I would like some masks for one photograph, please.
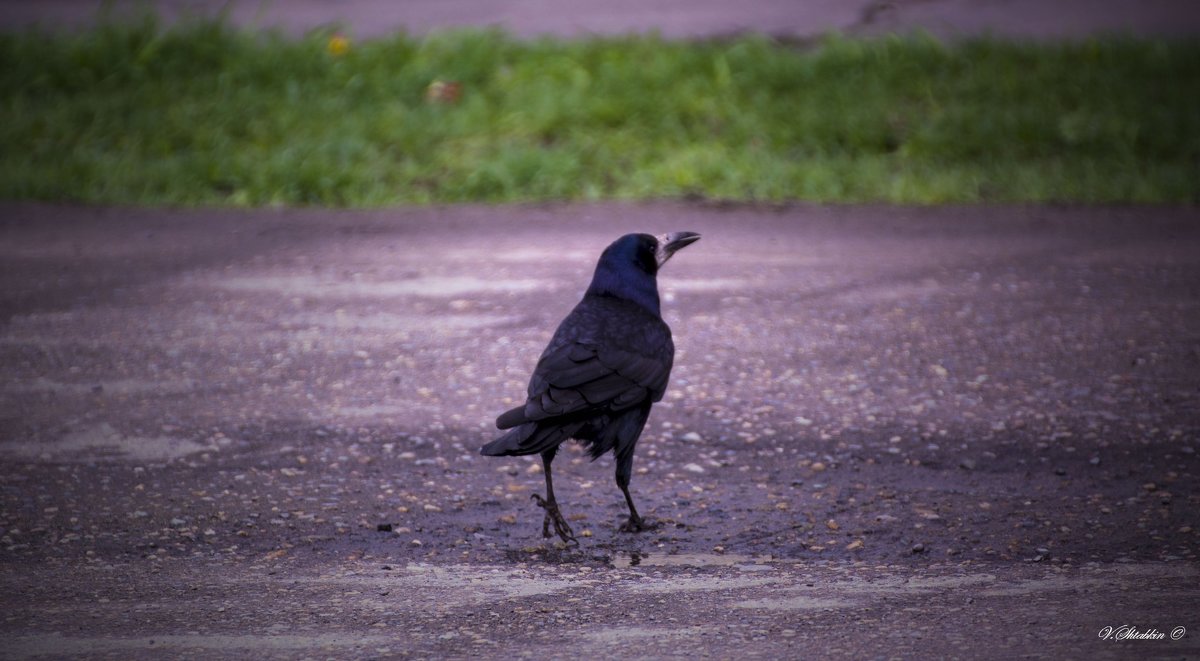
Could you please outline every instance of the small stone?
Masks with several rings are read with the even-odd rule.
[[[699,442],[703,439],[700,434],[694,431],[685,433],[682,437],[682,440],[688,442]]]
[[[826,465],[822,462],[813,462],[810,467],[812,471],[819,472],[826,470]]]
[[[912,545],[911,550],[911,554],[919,554],[925,552],[926,548],[924,544],[920,543]]]
[[[826,522],[826,527],[831,530],[835,531],[840,529],[840,525],[835,520],[831,519]]]
[[[864,543],[860,538],[859,540],[855,540],[850,543],[846,545],[845,550],[850,551],[857,550],[863,548]]]
[[[1154,482],[1150,482],[1142,485],[1143,489],[1149,492],[1153,492],[1157,490],[1157,486]]]
[[[964,459],[960,461],[960,467],[966,470],[970,471],[975,469],[977,464],[975,460],[971,459]]]
[[[1054,473],[1059,476],[1065,476],[1067,473],[1066,469],[1061,467],[1057,467],[1054,469]]]
[[[688,463],[683,467],[686,471],[694,473],[706,473],[705,469],[699,465],[695,463]]]

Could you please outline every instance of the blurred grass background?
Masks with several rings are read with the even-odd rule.
[[[132,25],[107,23],[76,34],[0,34],[0,198],[162,205],[307,205],[364,206],[432,202],[689,197],[735,200],[916,203],[979,202],[1200,202],[1200,42],[1105,38],[1058,45],[976,40],[947,45],[923,36],[864,41],[831,37],[815,44],[788,44],[751,36],[726,41],[680,42],[644,37],[519,41],[496,31],[455,32],[354,43],[326,30],[300,38],[238,30],[219,20],[200,20],[167,29],[150,16]]]

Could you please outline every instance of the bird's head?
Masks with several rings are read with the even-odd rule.
[[[630,299],[657,313],[659,308],[656,278],[657,272],[677,251],[700,239],[699,233],[681,231],[655,236],[647,234],[628,234],[621,237],[608,246],[599,259],[589,293]]]
[[[699,233],[680,231],[655,236],[647,234],[628,234],[621,237],[608,246],[600,258],[600,263],[619,269],[635,268],[651,275],[656,275],[658,270],[680,249],[700,239]]]

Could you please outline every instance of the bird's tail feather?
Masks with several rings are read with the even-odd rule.
[[[579,431],[583,423],[575,423],[564,425],[540,425],[535,422],[528,422],[511,429],[508,433],[482,447],[481,454],[489,456],[515,456],[537,454],[557,446],[570,438]]]
[[[523,423],[527,422],[524,411],[524,406],[520,406],[512,409],[502,414],[497,418],[496,425],[500,430],[509,429]]]

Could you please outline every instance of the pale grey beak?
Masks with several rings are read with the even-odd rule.
[[[656,237],[658,244],[656,252],[656,258],[659,269],[667,262],[674,253],[686,246],[698,241],[701,237],[699,233],[684,231],[679,231],[660,235]]]

